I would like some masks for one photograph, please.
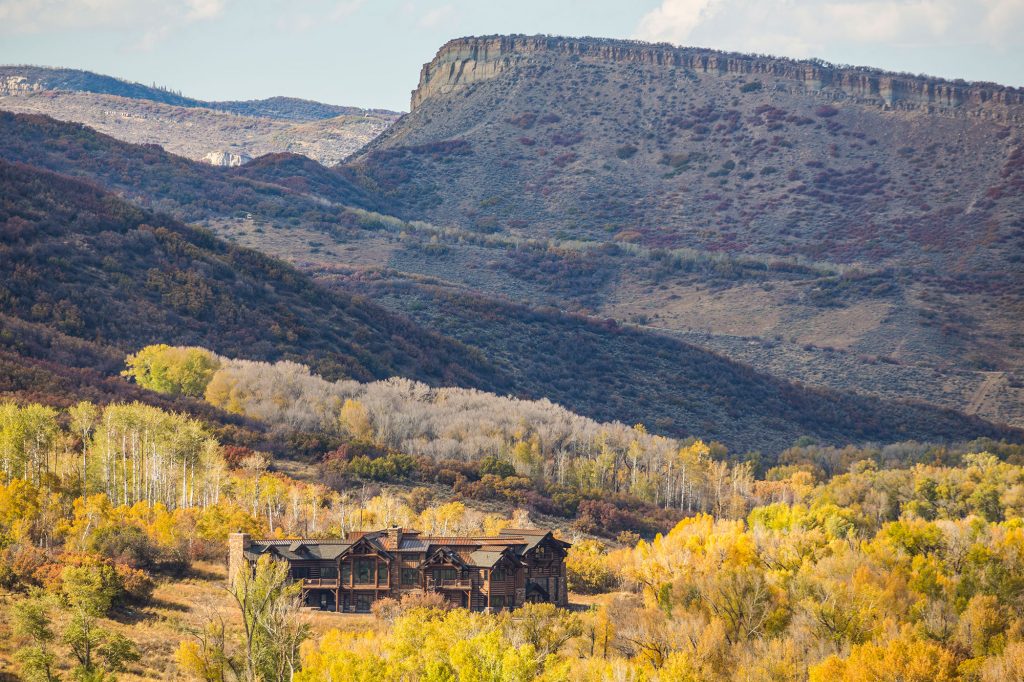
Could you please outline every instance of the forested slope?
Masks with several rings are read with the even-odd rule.
[[[428,381],[489,384],[487,365],[459,344],[452,343],[378,307],[339,292],[328,292],[290,266],[257,252],[232,246],[201,230],[187,227],[164,215],[144,211],[96,187],[55,174],[0,161],[2,244],[0,299],[3,313],[95,344],[127,350],[159,340],[202,345],[253,358],[290,358],[311,363],[328,375],[381,379],[396,374],[422,377]],[[91,366],[108,371],[112,370],[103,349]]]

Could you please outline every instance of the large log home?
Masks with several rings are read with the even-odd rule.
[[[395,528],[381,531],[351,533],[343,540],[252,540],[247,534],[237,533],[229,536],[229,576],[233,579],[244,566],[250,566],[263,555],[289,562],[293,579],[302,582],[302,600],[309,607],[341,612],[368,612],[375,600],[386,597],[400,598],[404,594],[436,590],[454,605],[475,610],[498,610],[515,608],[527,602],[548,602],[565,607],[567,603],[565,556],[570,544],[554,538],[550,531],[529,529],[506,529],[496,536],[456,537],[428,536],[414,530]]]

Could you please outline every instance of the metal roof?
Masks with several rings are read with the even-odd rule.
[[[551,531],[540,529],[508,529],[501,530],[498,535],[484,536],[434,536],[422,535],[418,531],[402,529],[401,541],[387,531],[367,531],[349,541],[337,539],[317,540],[311,539],[271,540],[255,540],[246,548],[245,556],[251,560],[256,560],[263,554],[269,552],[278,557],[292,561],[334,561],[355,544],[363,541],[385,554],[389,551],[428,553],[444,548],[458,555],[470,564],[482,567],[492,567],[504,551],[510,551],[515,557],[520,557],[551,535]],[[555,539],[561,546],[567,547],[568,543]]]
[[[292,561],[336,560],[353,543],[330,540],[291,540],[279,541],[271,540],[269,541],[253,541],[245,553],[248,558],[257,559],[262,555],[268,553]]]

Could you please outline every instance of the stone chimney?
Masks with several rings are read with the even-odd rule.
[[[246,566],[246,561],[244,553],[251,543],[250,535],[245,533],[230,533],[228,539],[228,578],[229,584],[233,584],[236,577],[239,571]]]
[[[389,540],[393,542],[395,548],[400,547],[403,534],[403,528],[402,528],[396,524],[382,532]]]

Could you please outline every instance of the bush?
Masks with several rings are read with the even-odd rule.
[[[489,474],[502,478],[510,477],[515,475],[516,471],[514,467],[510,462],[494,456],[488,456],[481,460],[479,466],[479,472],[481,476]]]
[[[616,155],[619,159],[626,160],[632,158],[638,152],[638,148],[630,144],[628,144],[618,148],[616,151]]]
[[[159,551],[142,529],[132,525],[110,525],[99,528],[88,538],[87,549],[113,561],[134,568],[151,568],[157,563],[159,556]]]
[[[416,609],[430,609],[442,611],[451,609],[452,605],[444,596],[437,592],[429,591],[430,592],[409,593],[402,596],[400,600],[389,597],[375,601],[371,607],[371,611],[375,618],[388,623],[392,623],[400,617]]]
[[[595,540],[583,540],[575,544],[570,548],[566,559],[567,581],[568,589],[585,594],[590,594],[606,592],[614,588],[617,584],[617,577],[608,564],[606,558],[607,547],[602,543]]]
[[[353,475],[366,479],[377,481],[390,481],[409,478],[416,468],[417,462],[415,458],[409,455],[397,453],[392,453],[383,457],[372,459],[366,456],[357,456],[348,463],[347,471]]]

